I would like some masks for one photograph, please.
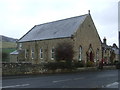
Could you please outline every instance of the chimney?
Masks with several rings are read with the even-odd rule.
[[[90,10],[88,10],[88,14],[90,15]]]
[[[104,37],[103,42],[106,46],[106,41],[107,41],[105,37]]]

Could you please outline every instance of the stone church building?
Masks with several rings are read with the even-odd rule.
[[[74,60],[79,61],[83,61],[85,62],[89,60],[96,63],[102,58],[102,53],[101,46],[102,42],[101,41],[98,33],[91,16],[89,11],[89,13],[84,15],[69,18],[51,22],[38,25],[36,25],[22,37],[18,40],[18,50],[17,50],[19,53],[17,62],[25,62],[29,63],[38,64],[44,62],[51,62],[55,61],[54,54],[55,54],[54,49],[58,44],[58,43],[67,42],[71,42],[74,47],[75,54],[74,56]]]

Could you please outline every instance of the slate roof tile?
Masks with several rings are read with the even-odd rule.
[[[36,25],[28,32],[21,38],[17,41],[20,42],[33,41],[36,40],[44,40],[49,39],[60,38],[71,37],[71,35],[75,33],[79,27],[83,22],[84,22],[85,18],[89,15],[87,14],[83,15],[70,18],[65,19],[52,22],[42,24],[38,25]]]

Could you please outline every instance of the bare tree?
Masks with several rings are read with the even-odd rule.
[[[64,43],[59,43],[55,49],[55,57],[57,61],[64,60],[66,62],[72,62],[74,56],[74,52],[72,43],[68,42],[62,42]]]

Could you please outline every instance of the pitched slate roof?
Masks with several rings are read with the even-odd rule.
[[[18,50],[16,50],[10,53],[12,55],[18,55],[19,54]]]
[[[90,14],[84,14],[86,15],[78,16],[74,17],[65,19],[52,22],[42,24],[38,25],[36,25],[28,32],[21,38],[17,41],[19,42],[33,41],[36,40],[44,40],[49,39],[60,38],[71,37],[71,35],[75,33],[80,25],[84,22],[85,18]]]
[[[119,49],[113,48],[112,47],[112,51],[113,49],[115,54],[119,54]]]

